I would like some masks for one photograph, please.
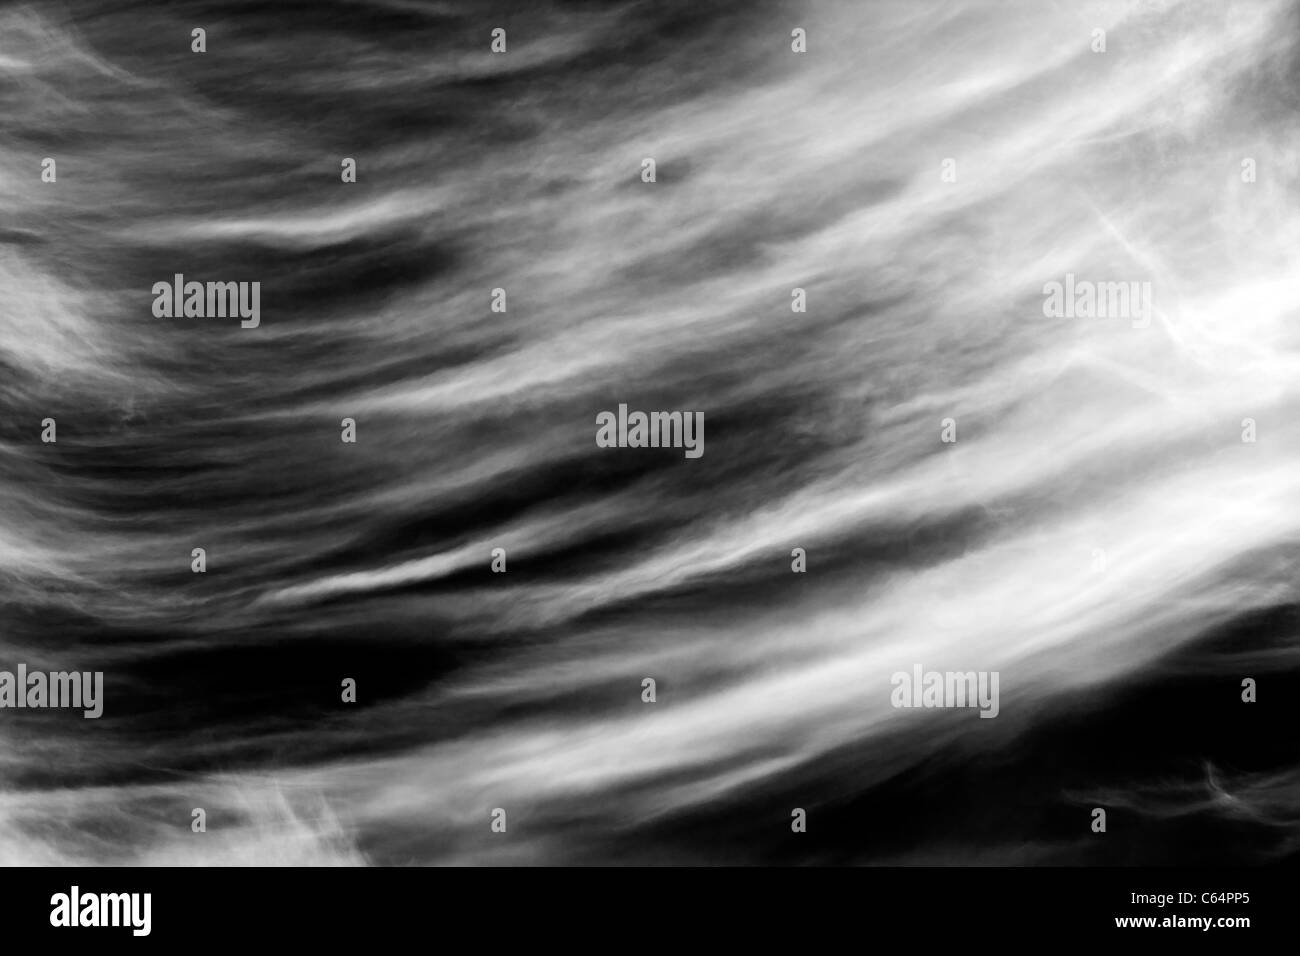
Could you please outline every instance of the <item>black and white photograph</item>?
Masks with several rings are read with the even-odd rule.
[[[129,944],[190,918],[159,895],[191,878],[275,888],[287,866],[340,889],[355,877],[325,868],[385,869],[396,885],[431,886],[433,868],[564,871],[512,879],[533,889],[630,881],[630,871],[767,871],[852,870],[864,880],[1019,879],[1031,886],[1094,870],[1113,882],[1077,915],[1112,939],[1249,941],[1261,929],[1247,881],[1300,860],[1300,2],[1287,0],[38,0],[0,6],[0,858],[5,884],[51,885],[11,914],[40,931]],[[1029,919],[990,897],[992,919]]]

